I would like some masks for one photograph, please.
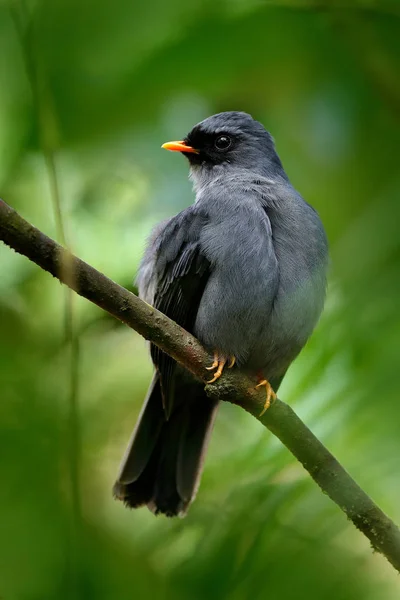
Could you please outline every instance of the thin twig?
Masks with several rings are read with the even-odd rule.
[[[0,200],[0,239],[16,251],[24,255],[84,297],[110,313],[165,351],[199,379],[206,383],[209,374],[205,367],[210,363],[211,357],[195,338],[167,317],[86,263],[71,254],[26,221],[4,202]],[[400,572],[400,531],[394,523],[357,484],[334,457],[313,434],[288,405],[277,399],[262,417],[259,417],[265,398],[263,392],[254,388],[255,382],[238,370],[232,369],[214,384],[205,386],[207,393],[214,398],[232,402],[241,406],[253,415],[266,427],[275,434],[301,463],[321,489],[340,507],[354,524],[370,541],[373,548],[384,555],[391,564]],[[73,270],[73,277],[61,270],[60,266],[67,255]]]

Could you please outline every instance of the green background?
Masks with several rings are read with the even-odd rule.
[[[159,149],[164,141],[181,138],[198,121],[220,110],[245,110],[263,122],[275,138],[279,154],[294,185],[320,213],[330,240],[332,259],[327,307],[317,330],[283,383],[280,393],[391,518],[400,521],[400,401],[399,397],[400,187],[399,158],[400,124],[400,10],[398,2],[233,1],[41,0],[26,3],[1,0],[0,5],[0,196],[45,233],[60,240],[55,217],[54,171],[67,238],[75,253],[129,289],[152,224],[186,207],[193,199],[184,158]],[[145,509],[129,511],[111,497],[112,484],[152,373],[145,342],[136,334],[80,297],[73,300],[73,351],[64,333],[66,292],[53,278],[3,245],[0,249],[0,592],[2,600],[91,599],[143,599],[393,600],[400,595],[399,578],[382,557],[372,553],[368,544],[274,437],[236,406],[221,406],[207,458],[201,489],[185,520],[155,517]]]

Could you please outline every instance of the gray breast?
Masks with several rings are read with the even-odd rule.
[[[195,323],[195,334],[209,347],[228,355],[234,355],[239,365],[246,364],[258,333],[259,323],[268,321],[277,287],[278,264],[272,248],[272,240],[270,224],[262,207],[244,201],[232,208],[232,204],[225,206],[221,200],[218,205],[214,203],[209,225],[203,229],[201,236],[201,250],[212,265],[212,273],[203,294]]]

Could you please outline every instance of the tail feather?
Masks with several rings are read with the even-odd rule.
[[[189,502],[195,497],[200,483],[200,478],[203,467],[206,451],[213,427],[217,411],[218,405],[215,401],[211,401],[206,395],[202,385],[198,385],[192,391],[191,404],[184,407],[185,415],[184,423],[178,457],[177,468],[177,489],[180,496],[184,499]]]
[[[164,421],[164,413],[162,403],[160,381],[156,374],[151,383],[135,428],[133,432],[121,464],[120,471],[117,479],[121,484],[134,482],[141,475],[147,464],[159,437]]]
[[[123,460],[119,475],[114,487],[114,495],[124,501],[127,506],[134,508],[145,505],[156,514],[161,513],[172,516],[185,514],[197,491],[200,479],[206,449],[216,413],[217,403],[207,397],[201,384],[192,379],[183,378],[177,382],[176,391],[179,402],[174,403],[175,408],[167,421],[162,406],[161,391],[158,376],[154,375],[145,404]]]

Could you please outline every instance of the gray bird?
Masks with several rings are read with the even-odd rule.
[[[318,214],[291,185],[275,149],[272,137],[259,122],[244,112],[225,112],[213,116],[196,125],[183,141],[164,144],[164,148],[183,153],[190,162],[190,174],[196,195],[194,204],[154,229],[139,270],[138,281],[140,296],[197,337],[204,346],[215,353],[211,383],[220,376],[226,363],[247,372],[255,378],[255,382],[266,387],[266,410],[289,366],[305,344],[317,322],[324,304],[328,255],[326,235]],[[133,508],[145,505],[154,512],[172,516],[185,514],[198,489],[206,449],[218,404],[206,396],[203,385],[152,344],[151,353],[155,371],[142,411],[123,460],[114,491],[115,496]]]

